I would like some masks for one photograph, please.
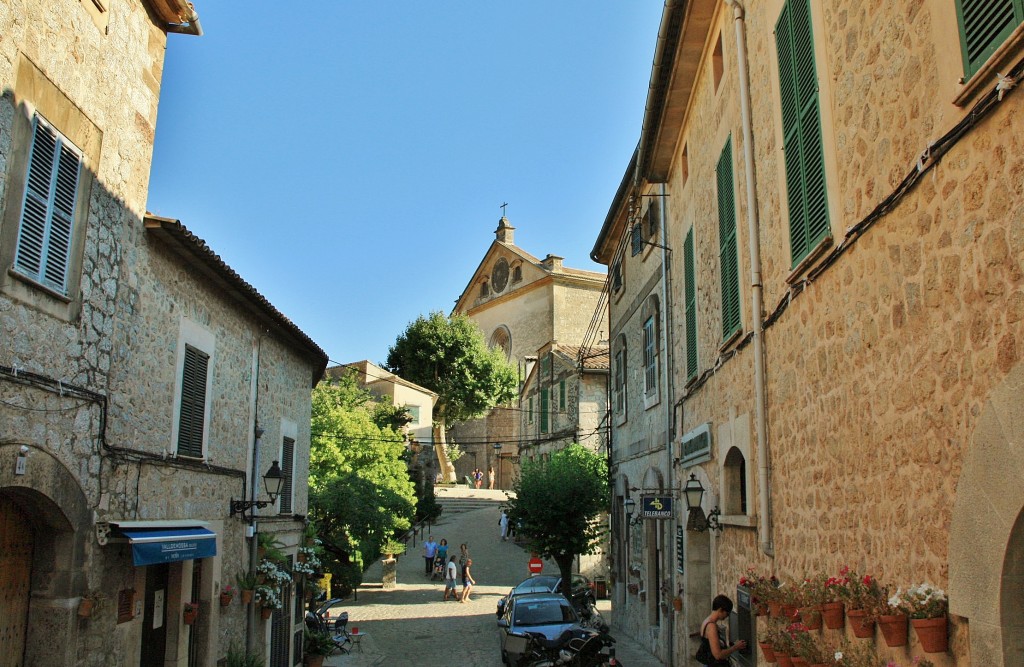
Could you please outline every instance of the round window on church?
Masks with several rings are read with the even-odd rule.
[[[503,291],[507,285],[509,274],[509,266],[506,259],[500,258],[494,265],[492,270],[491,281],[494,292],[499,293]]]

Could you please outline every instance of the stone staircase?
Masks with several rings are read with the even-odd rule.
[[[442,507],[443,511],[442,516],[456,514],[481,509],[500,506],[505,500],[497,498],[475,497],[445,497],[438,494],[437,501]]]

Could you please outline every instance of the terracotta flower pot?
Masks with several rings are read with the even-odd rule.
[[[185,610],[183,613],[183,621],[185,625],[193,625],[197,619],[199,614],[198,608],[190,610]]]
[[[798,609],[795,605],[783,604],[782,607],[782,616],[788,620],[795,620],[798,616]]]
[[[945,615],[939,618],[923,619],[910,619],[910,623],[914,628],[923,650],[927,653],[940,653],[948,650],[948,630],[947,619]]]
[[[799,611],[801,621],[808,630],[820,630],[822,626],[822,609],[821,605],[813,605],[813,606],[801,608]]]
[[[322,667],[326,656],[318,655],[305,655],[304,660],[305,664],[309,667]]]
[[[78,611],[78,616],[85,618],[90,617],[95,606],[94,600],[87,598],[82,598],[79,604]]]
[[[765,662],[772,663],[776,662],[776,658],[774,650],[770,643],[762,642],[758,642],[764,656]]]
[[[878,625],[884,637],[887,646],[892,647],[906,646],[908,634],[908,619],[906,615],[900,614],[897,615],[881,615],[878,620]]]
[[[841,602],[829,602],[822,605],[822,616],[825,627],[832,629],[839,629],[843,628],[844,622],[844,604]]]
[[[791,661],[792,659],[793,667],[809,667],[807,660],[799,656],[792,656]]]
[[[254,595],[254,590],[244,590],[244,588],[241,592],[241,602],[246,605],[251,603],[253,599]]]
[[[768,603],[769,613],[770,617],[774,618],[778,618],[782,616],[782,606],[780,602],[775,601],[771,601]]]
[[[233,599],[233,595],[226,593],[220,593],[220,604],[222,607],[226,607],[230,605]]]
[[[261,607],[261,616],[262,620],[267,620],[271,618],[273,612],[273,608],[269,607]]]
[[[794,665],[791,657],[787,655],[783,654],[776,653],[776,656],[779,667],[794,667]]]
[[[850,621],[851,627],[855,636],[859,638],[872,638],[874,634],[875,621],[869,617],[866,611],[861,609],[854,609],[852,610],[847,610],[846,614]]]

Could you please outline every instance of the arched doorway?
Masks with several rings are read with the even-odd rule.
[[[949,536],[949,586],[951,614],[966,618],[969,624],[970,653],[975,664],[1018,666],[1024,657],[1024,507],[1024,489],[1018,471],[1024,469],[1024,412],[1020,397],[1024,382],[1024,364],[1018,364],[990,395],[977,422],[957,485]]]
[[[34,535],[28,516],[9,498],[0,496],[0,667],[19,667],[24,664],[25,641],[27,636],[32,564],[34,548]]]

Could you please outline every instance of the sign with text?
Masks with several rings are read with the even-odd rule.
[[[672,514],[672,498],[669,496],[643,496],[641,499],[641,516],[646,519],[662,519],[671,518]]]

